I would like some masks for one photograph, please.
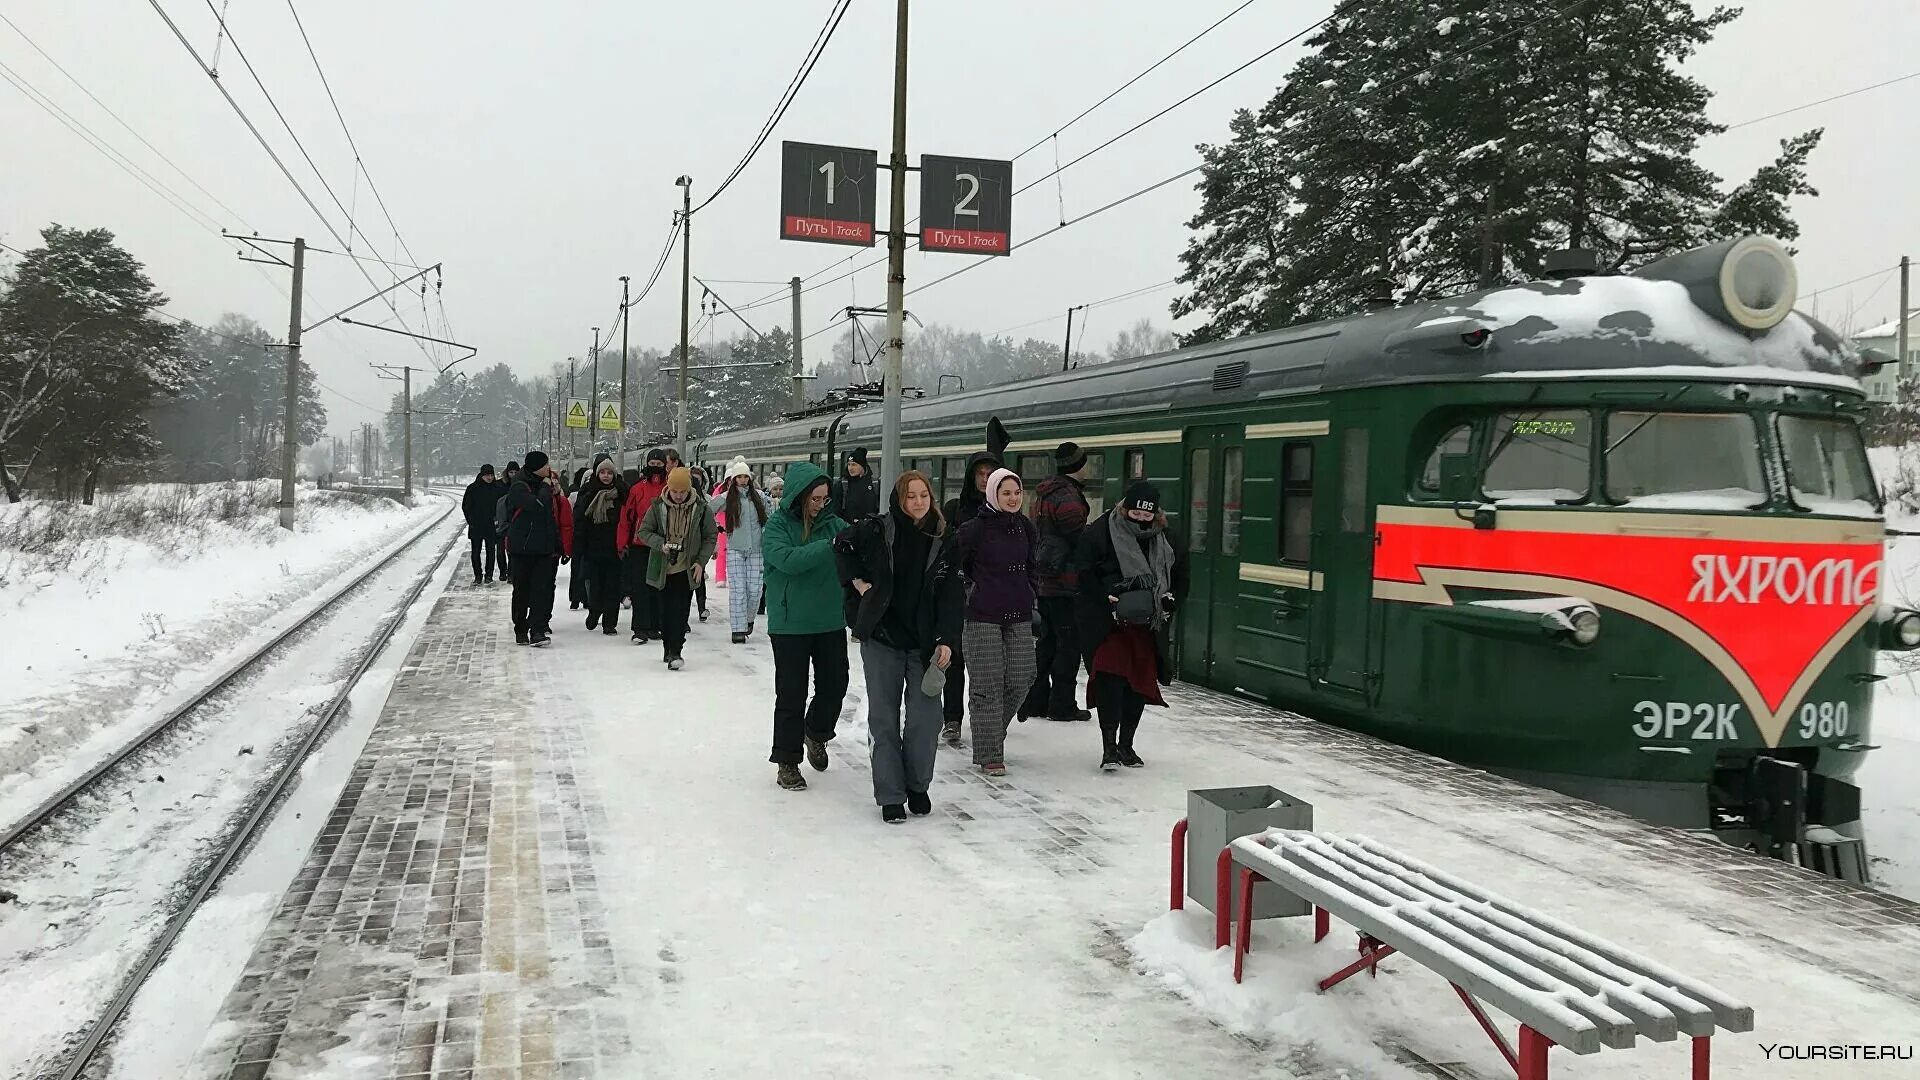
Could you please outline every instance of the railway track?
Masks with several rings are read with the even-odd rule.
[[[74,801],[141,755],[144,749],[203,709],[234,685],[273,662],[304,631],[324,620],[354,593],[440,531],[450,532],[445,542],[409,586],[402,599],[359,648],[357,660],[339,687],[330,693],[289,753],[267,775],[207,856],[197,858],[175,891],[185,895],[106,1005],[92,1021],[62,1066],[43,1075],[69,1080],[85,1076],[138,992],[212,893],[269,822],[309,756],[328,733],[360,681],[385,650],[412,607],[441,570],[462,535],[462,529],[446,530],[457,506],[419,528],[373,566],[337,588],[304,617],[214,677],[191,698],[145,728],[120,749],[54,794],[0,835],[0,858],[58,819]]]

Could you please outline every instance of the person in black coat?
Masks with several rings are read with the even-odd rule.
[[[610,456],[604,454],[597,456],[592,473],[584,480],[575,496],[573,511],[575,560],[572,579],[582,585],[587,609],[586,629],[599,627],[606,636],[616,635],[623,593],[621,555],[616,542],[620,514],[629,489],[618,473]]]
[[[588,575],[583,566],[575,566],[569,576],[569,594],[570,610],[577,610],[588,605]],[[580,490],[585,480],[598,466],[598,457],[592,467],[580,467],[572,474],[570,483],[563,490],[562,497],[570,497]]]
[[[959,496],[946,502],[943,513],[948,529],[955,533],[976,515],[984,504],[986,483],[992,472],[1001,467],[999,456],[986,451],[979,451],[970,456],[967,462],[965,483]],[[948,670],[944,693],[942,738],[951,745],[959,746],[966,705],[966,683],[963,657],[956,643],[954,662]]]
[[[875,799],[887,823],[903,822],[907,811],[924,816],[932,811],[929,794],[942,719],[940,693],[959,646],[965,598],[958,569],[956,535],[945,526],[927,476],[910,470],[897,480],[888,511],[855,524],[834,539],[835,559],[844,591],[847,621],[860,650],[866,679],[872,779]],[[902,695],[906,698],[904,731],[901,716]]]
[[[504,541],[504,523],[507,515],[506,502],[508,494],[520,471],[519,462],[509,460],[497,482],[494,528],[494,534],[499,541],[498,546],[498,577],[503,582],[510,581],[510,553]]]
[[[492,464],[482,464],[476,478],[464,491],[462,504],[463,514],[467,522],[473,582],[476,586],[494,581],[496,562],[500,562],[499,539],[495,531],[495,514],[498,502],[504,493],[496,482]],[[499,566],[501,577],[505,577],[505,567],[502,561]]]
[[[867,463],[867,449],[859,446],[850,455],[834,495],[837,514],[852,525],[880,513],[880,496],[877,484]]]
[[[1083,530],[1076,553],[1079,587],[1075,612],[1080,645],[1087,657],[1091,694],[1099,715],[1103,744],[1102,770],[1144,766],[1132,743],[1146,705],[1166,705],[1158,687],[1172,684],[1171,627],[1173,616],[1188,590],[1189,562],[1186,546],[1176,530],[1169,529],[1156,487],[1143,479],[1130,485],[1120,505],[1107,511]]]

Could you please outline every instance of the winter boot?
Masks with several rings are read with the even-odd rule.
[[[747,633],[731,633],[731,643],[737,645],[746,643],[747,637]]]
[[[602,631],[605,636],[617,636],[618,630],[613,620],[610,618],[602,625]]]
[[[900,824],[904,822],[907,816],[906,811],[901,804],[885,804],[882,808],[882,820],[888,824]]]
[[[545,647],[549,645],[551,639],[549,634],[543,631],[536,631],[531,634],[528,644],[533,647]]]
[[[585,628],[590,631],[598,627],[600,617],[598,611],[590,611],[586,619]]]
[[[907,798],[907,807],[914,816],[925,816],[931,813],[931,802],[927,792],[919,792],[909,791]]]
[[[1103,771],[1110,772],[1117,771],[1123,763],[1117,743],[1118,730],[1116,725],[1102,717],[1101,730],[1103,752],[1100,766]]]
[[[941,737],[948,745],[958,748],[962,743],[962,733],[960,720],[955,719],[943,721]]]
[[[668,659],[667,666],[670,671],[679,671],[683,669],[685,663],[680,655],[674,655]]]
[[[643,645],[647,644],[649,639],[647,634],[639,629],[634,629],[631,635],[631,642],[636,645]]]
[[[777,784],[784,789],[794,791],[805,790],[808,785],[804,777],[800,772],[796,764],[782,764],[778,766],[777,777]]]
[[[1140,721],[1136,720],[1123,721],[1118,732],[1118,752],[1121,763],[1128,768],[1141,768],[1146,763],[1134,752],[1133,739]]]
[[[514,633],[516,645],[525,646],[529,644],[529,635],[527,630],[522,628],[516,628]]]
[[[805,736],[805,744],[807,761],[815,771],[824,771],[828,768],[829,762],[825,743],[810,736]]]

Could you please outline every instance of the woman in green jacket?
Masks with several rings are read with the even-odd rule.
[[[847,525],[829,509],[829,479],[821,469],[806,461],[788,467],[779,512],[767,518],[762,537],[770,641],[775,661],[775,697],[771,761],[778,766],[777,783],[789,790],[804,790],[807,785],[798,768],[802,755],[817,772],[828,768],[825,744],[834,738],[837,719],[849,681],[849,665],[842,597],[832,541]],[[810,705],[807,699],[809,667],[815,690]]]

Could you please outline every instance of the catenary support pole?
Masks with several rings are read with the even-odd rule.
[[[594,343],[592,349],[590,399],[588,418],[588,461],[590,466],[597,453],[599,437],[599,361],[600,343],[599,338],[600,328],[594,326]]]
[[[300,364],[301,332],[301,303],[303,286],[305,239],[296,237],[293,246],[290,327],[287,347],[285,405],[282,432],[282,476],[279,521],[281,527],[290,531],[294,528],[296,491],[295,477],[298,441],[298,372]]]
[[[792,337],[791,408],[797,411],[805,406],[801,313],[801,291],[802,279],[797,275],[790,279],[792,310]]]
[[[1061,372],[1069,371],[1069,363],[1071,352],[1071,338],[1073,321],[1074,307],[1068,307],[1066,314],[1066,328],[1065,339],[1063,343],[1062,363]]]
[[[566,427],[567,457],[563,484],[571,477],[576,461],[576,438],[573,427]],[[565,409],[571,411],[572,401],[576,394],[576,366],[577,358],[569,357],[569,368],[567,380],[567,391],[568,401]]]
[[[890,491],[900,470],[903,373],[905,213],[907,142],[908,0],[897,0],[897,16],[890,173],[890,204],[889,211],[886,356],[883,389],[883,422],[879,490]]]
[[[691,222],[691,176],[683,175],[676,181],[683,189],[683,207],[681,223],[681,240],[683,255],[682,296],[680,328],[676,443],[681,458],[685,462],[688,452],[689,333]]]
[[[411,366],[402,367],[403,376],[403,494],[410,502],[413,492],[413,411],[411,397]]]
[[[1903,255],[1900,262],[1900,286],[1899,309],[1896,334],[1898,357],[1898,369],[1900,381],[1904,383],[1911,375],[1908,351],[1909,347],[1908,323],[1909,319],[1909,293],[1910,259]]]
[[[623,473],[626,466],[627,427],[630,419],[628,388],[629,366],[629,337],[628,330],[630,319],[628,312],[629,300],[629,276],[623,274],[620,279],[623,287],[622,298],[622,340],[620,425],[616,438],[616,465]]]

